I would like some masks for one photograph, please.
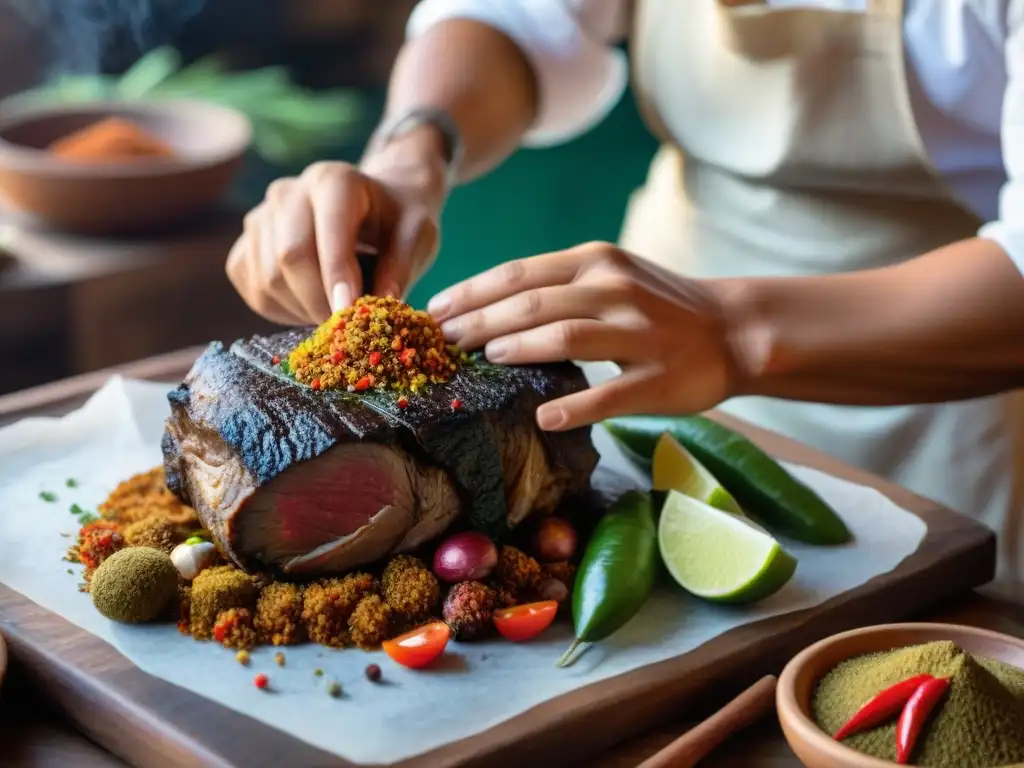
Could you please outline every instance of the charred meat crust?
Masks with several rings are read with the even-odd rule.
[[[215,433],[237,456],[258,487],[266,484],[289,467],[317,457],[337,445],[359,441],[397,445],[425,464],[441,467],[449,473],[472,525],[499,539],[508,529],[506,488],[502,470],[502,439],[496,432],[505,423],[534,424],[534,411],[540,403],[586,388],[585,377],[575,365],[564,364],[529,367],[501,367],[477,362],[464,365],[452,380],[409,398],[407,408],[398,408],[398,392],[358,393],[315,391],[288,378],[271,362],[276,355],[282,358],[307,334],[308,329],[237,342],[228,349],[219,343],[210,344],[181,385],[168,394],[173,416],[162,442],[168,486],[185,501],[191,503],[177,429],[187,424]],[[550,466],[577,480],[573,491],[585,493],[598,458],[586,429],[562,433],[539,433]],[[456,398],[462,404],[456,411],[451,404]]]

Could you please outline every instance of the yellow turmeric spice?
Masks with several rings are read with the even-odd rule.
[[[442,383],[449,380],[456,370],[459,353],[455,348],[446,346],[443,335],[433,319],[425,312],[413,310],[409,305],[390,297],[363,296],[351,307],[338,311],[289,354],[288,363],[295,379],[316,389],[346,389],[351,392],[390,388],[417,391],[428,383]]]

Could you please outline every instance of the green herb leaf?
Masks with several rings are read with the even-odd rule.
[[[73,478],[68,478],[66,481],[66,487],[71,488],[76,488],[78,485],[78,481]]]
[[[55,502],[59,499],[56,493],[49,491],[43,491],[38,495],[42,500],[49,503]]]
[[[96,515],[89,512],[85,512],[78,518],[78,522],[83,526],[99,520],[100,518]]]

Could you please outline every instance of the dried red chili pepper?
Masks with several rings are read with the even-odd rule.
[[[896,728],[897,753],[896,762],[905,765],[909,759],[922,729],[938,702],[949,688],[950,682],[949,678],[932,678],[921,683],[906,704],[901,713]]]
[[[922,674],[910,678],[887,688],[877,694],[860,708],[834,735],[835,740],[840,741],[853,734],[876,726],[896,716],[920,687],[924,683],[935,679],[932,675]]]

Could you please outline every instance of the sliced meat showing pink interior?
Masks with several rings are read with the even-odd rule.
[[[342,571],[375,561],[391,552],[416,523],[418,503],[414,482],[417,472],[412,458],[398,447],[367,443],[340,445],[315,460],[296,464],[258,490],[237,513],[232,523],[233,537],[239,550],[255,554],[259,560],[293,573]]]

